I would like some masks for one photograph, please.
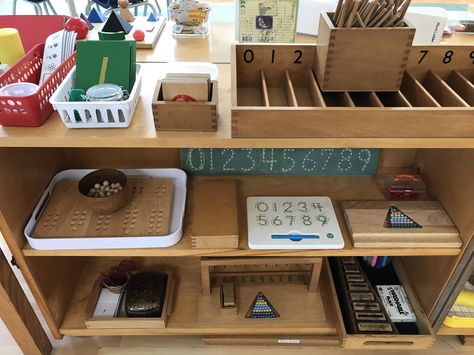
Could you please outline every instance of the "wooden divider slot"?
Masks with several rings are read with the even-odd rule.
[[[356,107],[383,107],[382,103],[374,92],[350,92],[350,96],[353,102]]]
[[[411,107],[410,103],[408,101],[405,97],[400,91],[395,91],[397,92],[377,92],[376,94],[378,98],[385,107]]]
[[[348,92],[322,92],[322,94],[324,101],[328,107],[355,107],[354,103],[351,98]]]
[[[413,75],[406,71],[401,84],[400,91],[409,102],[411,106],[416,107],[442,107],[420,83]]]
[[[445,81],[450,87],[452,89],[470,106],[474,106],[474,84],[467,79],[464,75],[457,71],[453,71],[446,77]]]
[[[265,75],[263,70],[260,71],[261,75],[261,90],[262,102],[263,106],[269,107],[270,105],[269,100],[268,89],[266,80]]]
[[[433,97],[441,106],[446,107],[467,107],[469,106],[448,84],[437,74],[430,70],[429,70],[421,81],[422,84]]]
[[[284,85],[286,97],[288,102],[288,106],[292,106],[297,107],[298,105],[297,99],[295,93],[290,75],[286,69],[285,72]]]

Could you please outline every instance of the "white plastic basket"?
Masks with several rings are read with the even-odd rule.
[[[63,122],[69,128],[127,128],[130,124],[139,98],[139,94],[141,86],[142,74],[141,66],[137,63],[136,68],[136,79],[128,100],[109,102],[105,101],[99,102],[73,102],[69,101],[69,94],[71,89],[75,88],[75,81],[76,67],[73,68],[51,97],[50,102],[54,108],[58,111]]]
[[[162,248],[171,246],[177,243],[181,239],[183,231],[183,223],[186,201],[186,186],[187,176],[185,172],[179,169],[119,169],[128,176],[149,176],[155,178],[170,178],[174,180],[174,187],[172,209],[170,220],[169,234],[164,236],[140,236],[126,237],[122,236],[112,237],[95,237],[87,236],[76,238],[70,238],[59,236],[52,238],[36,238],[32,235],[35,227],[41,216],[57,183],[63,180],[74,180],[79,181],[81,178],[94,170],[88,169],[72,169],[63,171],[55,175],[39,200],[24,230],[24,234],[32,248],[40,250],[61,250],[84,249],[106,249],[129,248]]]

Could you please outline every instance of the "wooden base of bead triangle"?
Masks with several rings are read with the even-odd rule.
[[[354,247],[367,248],[461,248],[462,242],[457,229],[440,203],[436,201],[347,201],[342,204],[347,224]]]

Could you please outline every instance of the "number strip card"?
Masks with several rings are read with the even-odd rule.
[[[287,197],[247,197],[248,243],[250,249],[340,249],[344,247],[344,242],[330,197],[314,196],[310,197],[306,196],[297,197],[289,196]]]

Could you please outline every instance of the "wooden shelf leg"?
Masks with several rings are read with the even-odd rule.
[[[52,346],[20,285],[2,252],[0,252],[0,316],[3,321],[24,354],[32,355],[41,354],[50,354],[52,350]]]
[[[320,273],[321,272],[322,260],[319,262],[314,263],[312,269],[309,282],[308,287],[309,292],[316,292],[318,289]]]
[[[202,294],[205,295],[210,295],[211,291],[210,279],[209,266],[205,264],[201,264],[201,270],[202,290]]]

